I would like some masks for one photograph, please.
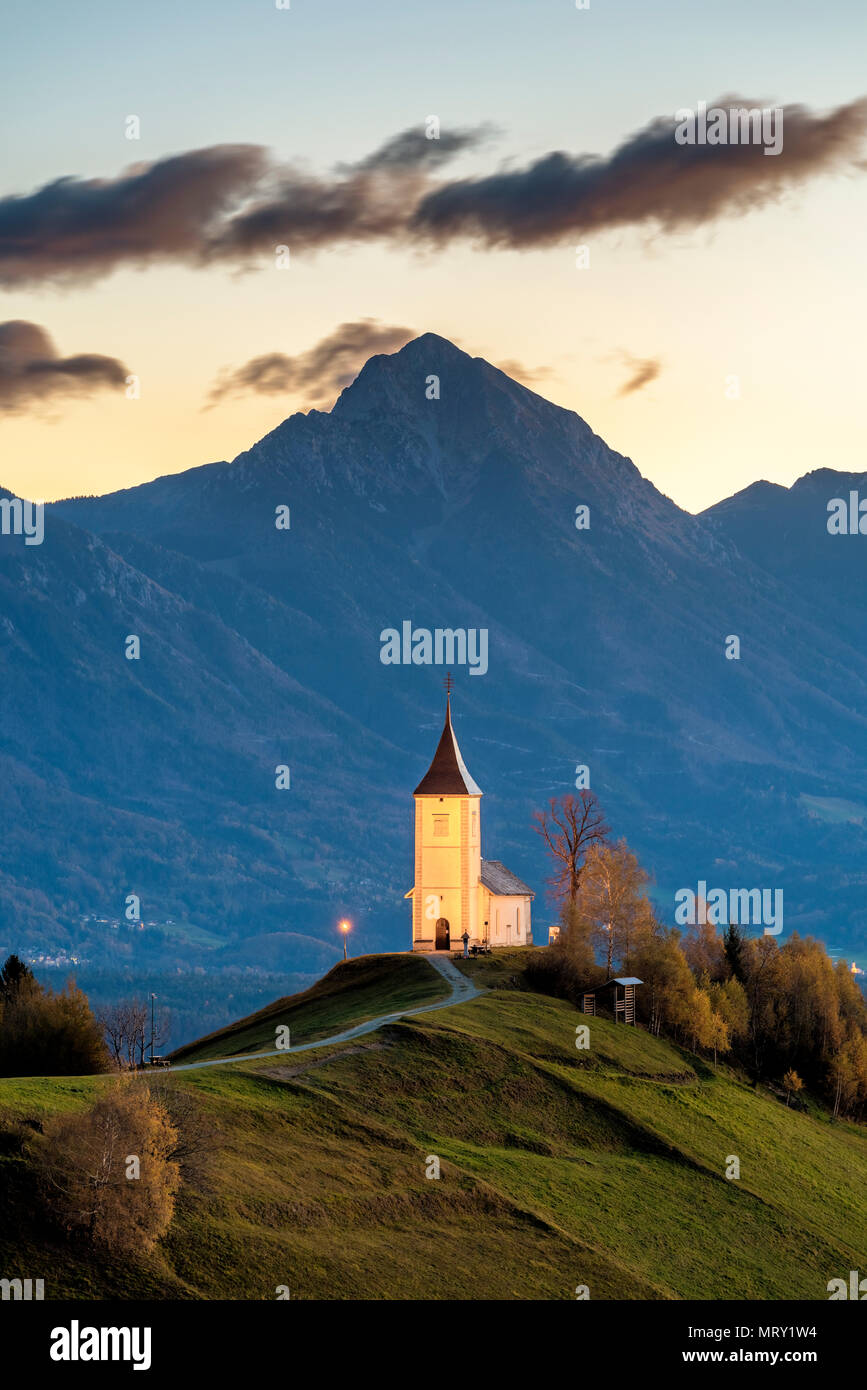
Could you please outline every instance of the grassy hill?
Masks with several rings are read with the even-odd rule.
[[[47,1276],[46,1296],[272,1299],[278,1285],[288,1285],[293,1298],[571,1299],[578,1284],[588,1284],[592,1298],[827,1299],[827,1280],[867,1266],[867,1132],[790,1108],[736,1077],[641,1031],[576,1014],[570,1005],[520,989],[516,952],[480,964],[476,981],[493,987],[472,1002],[405,1019],[357,1039],[284,1058],[251,1059],[171,1076],[170,1084],[195,1095],[217,1131],[208,1190],[184,1189],[173,1225],[154,1257],[131,1264],[90,1257],[35,1225],[24,1163],[10,1138],[0,1149],[0,1262],[6,1275]],[[279,1008],[323,1028],[327,1016],[346,1027],[372,1006],[373,989],[392,1002],[412,981],[405,957],[380,957],[333,971],[316,989]],[[0,1080],[0,1128],[87,1103],[105,1079]],[[740,1158],[741,1180],[726,1181],[725,1166],[733,1153]],[[590,1049],[575,1049],[577,1024],[590,1027]],[[254,1020],[247,1020],[234,1039],[252,1047]],[[440,1158],[441,1178],[424,1176],[430,1155]]]
[[[274,1049],[277,1026],[288,1025],[292,1047],[346,1030],[375,1017],[447,998],[450,991],[444,979],[418,955],[367,955],[338,964],[305,992],[279,999],[253,1014],[176,1050],[171,1056],[174,1063],[187,1063]]]

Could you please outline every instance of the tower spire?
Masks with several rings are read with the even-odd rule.
[[[463,761],[451,723],[450,694],[455,684],[449,672],[443,683],[447,696],[446,716],[443,731],[433,760],[427,773],[415,790],[414,795],[482,795],[481,790],[471,777]]]
[[[450,696],[451,692],[454,687],[454,682],[449,671],[447,672],[443,685],[446,691],[447,697],[447,722],[450,722]]]

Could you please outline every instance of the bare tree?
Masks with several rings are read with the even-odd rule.
[[[127,1037],[127,1018],[125,1006],[121,1004],[115,1004],[103,1008],[97,1016],[98,1022],[102,1028],[115,1065],[119,1069],[128,1064],[128,1059],[126,1043]]]
[[[143,1065],[145,1053],[150,1037],[150,1018],[147,1004],[134,998],[121,1001],[103,1010],[98,1019],[103,1029],[115,1063],[119,1068],[126,1067],[132,1068]]]
[[[588,849],[593,845],[604,843],[610,831],[600,804],[594,792],[586,788],[576,796],[569,794],[558,799],[551,798],[548,812],[538,811],[534,816],[536,833],[543,839],[553,862],[553,873],[548,883],[551,896],[562,903],[574,906]]]
[[[215,1155],[219,1148],[221,1133],[193,1090],[186,1086],[178,1084],[178,1080],[169,1074],[154,1074],[147,1077],[147,1087],[152,1097],[166,1112],[177,1136],[168,1156],[170,1160],[178,1164],[183,1182],[201,1191],[211,1191],[211,1178]],[[139,1077],[139,1084],[144,1084],[144,1079]]]
[[[147,1030],[147,1044],[150,1052],[152,1043],[152,1055],[159,1055],[164,1045],[168,1042],[171,1032],[171,1018],[169,1009],[157,1007],[152,1015],[153,1025],[151,1030],[151,1015],[148,1019]]]
[[[148,1007],[146,1003],[135,998],[129,1002],[131,1021],[131,1033],[138,1066],[144,1067],[145,1054],[148,1044],[150,1023]]]

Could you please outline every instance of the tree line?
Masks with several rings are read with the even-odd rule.
[[[152,1050],[155,1054],[169,1037],[169,1021],[165,1010],[151,1010],[148,1003],[137,998],[124,999],[94,1014],[86,996],[71,978],[59,992],[41,984],[26,964],[13,953],[0,969],[0,1076],[53,1075],[75,1075],[143,1067]]]
[[[43,987],[26,965],[15,955],[11,955],[0,970],[0,1075],[7,1076],[91,1074],[109,1069],[109,1057],[101,1027],[92,1012],[85,994],[70,979],[60,992]]]
[[[549,890],[559,909],[560,934],[552,949],[528,960],[527,981],[535,988],[578,1002],[581,994],[617,974],[637,975],[644,983],[635,993],[638,1018],[648,1029],[715,1059],[724,1054],[758,1080],[780,1080],[788,1103],[807,1085],[826,1097],[835,1115],[863,1118],[867,1104],[867,1001],[845,961],[832,962],[820,941],[794,933],[781,945],[773,935],[748,937],[733,923],[722,931],[708,922],[684,930],[662,923],[647,893],[651,879],[623,838],[615,842],[596,795],[588,789],[550,802],[548,810],[536,814],[536,827],[553,862]]]

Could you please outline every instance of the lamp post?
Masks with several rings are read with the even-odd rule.
[[[151,1033],[150,1046],[151,1062],[153,1065],[154,1049],[154,1034],[155,1030],[154,1025],[154,1002],[156,997],[155,993],[151,993]]]
[[[343,938],[344,960],[347,960],[347,935],[352,925],[346,920],[344,920],[339,923],[339,928],[343,934]]]

